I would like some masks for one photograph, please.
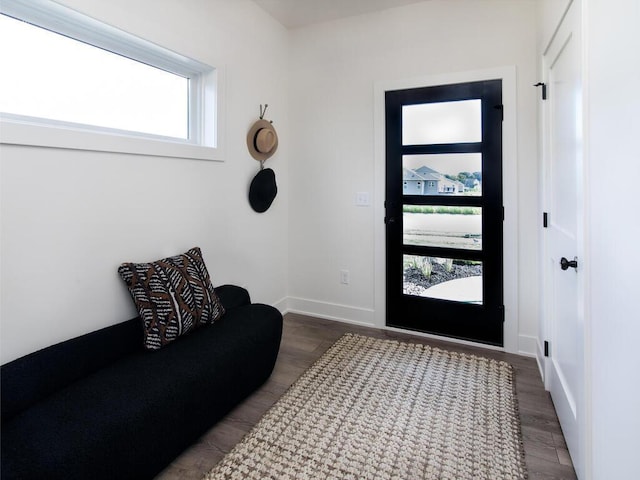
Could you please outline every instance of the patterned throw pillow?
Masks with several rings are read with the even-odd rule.
[[[119,267],[118,272],[127,285],[143,323],[144,337],[144,344],[147,349],[156,350],[160,348],[201,325],[213,323],[224,314],[224,309],[211,283],[200,248],[195,247],[183,254],[148,263],[124,263]]]

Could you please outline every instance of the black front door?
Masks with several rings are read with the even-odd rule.
[[[503,292],[502,115],[502,84],[500,79],[386,92],[386,218],[387,325],[502,346],[504,313]]]

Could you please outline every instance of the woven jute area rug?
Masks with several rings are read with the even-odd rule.
[[[505,362],[447,351],[427,346],[346,334],[300,377],[249,433],[206,475],[205,480],[224,479],[252,480],[273,479],[405,479],[506,480],[527,478],[514,386],[513,367]]]

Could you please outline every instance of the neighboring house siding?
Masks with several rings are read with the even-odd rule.
[[[425,195],[424,187],[425,183],[425,179],[415,171],[404,168],[403,171],[403,194],[408,195]]]
[[[449,179],[440,173],[425,166],[414,171],[407,168],[403,168],[403,194],[408,195],[442,195],[463,193],[466,189],[461,182]]]
[[[447,194],[455,194],[464,192],[464,186],[461,182],[450,180],[445,177],[441,183],[440,193]]]
[[[408,180],[403,182],[403,194],[408,195],[423,195],[424,193],[423,187],[425,182],[412,180]]]
[[[425,194],[430,195],[437,195],[438,193],[438,184],[439,182],[435,180],[428,180],[426,184],[425,190]]]

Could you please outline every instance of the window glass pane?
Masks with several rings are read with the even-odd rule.
[[[463,154],[403,155],[403,195],[459,195],[478,196],[482,195],[482,155],[478,153]]]
[[[482,262],[457,259],[430,257],[411,255],[403,255],[403,294],[466,303],[483,304],[482,274]]]
[[[406,105],[402,107],[402,133],[403,145],[440,144],[453,143],[482,142],[481,115],[481,99],[473,100]]]
[[[482,207],[456,206],[441,206],[403,205],[403,244],[408,245],[416,245],[447,248],[457,248],[473,250],[482,250]]]
[[[3,67],[0,77],[0,111],[15,114],[185,139],[189,136],[188,122],[189,84],[188,79],[8,17],[0,14],[0,41],[5,47],[0,50],[0,63]]]

